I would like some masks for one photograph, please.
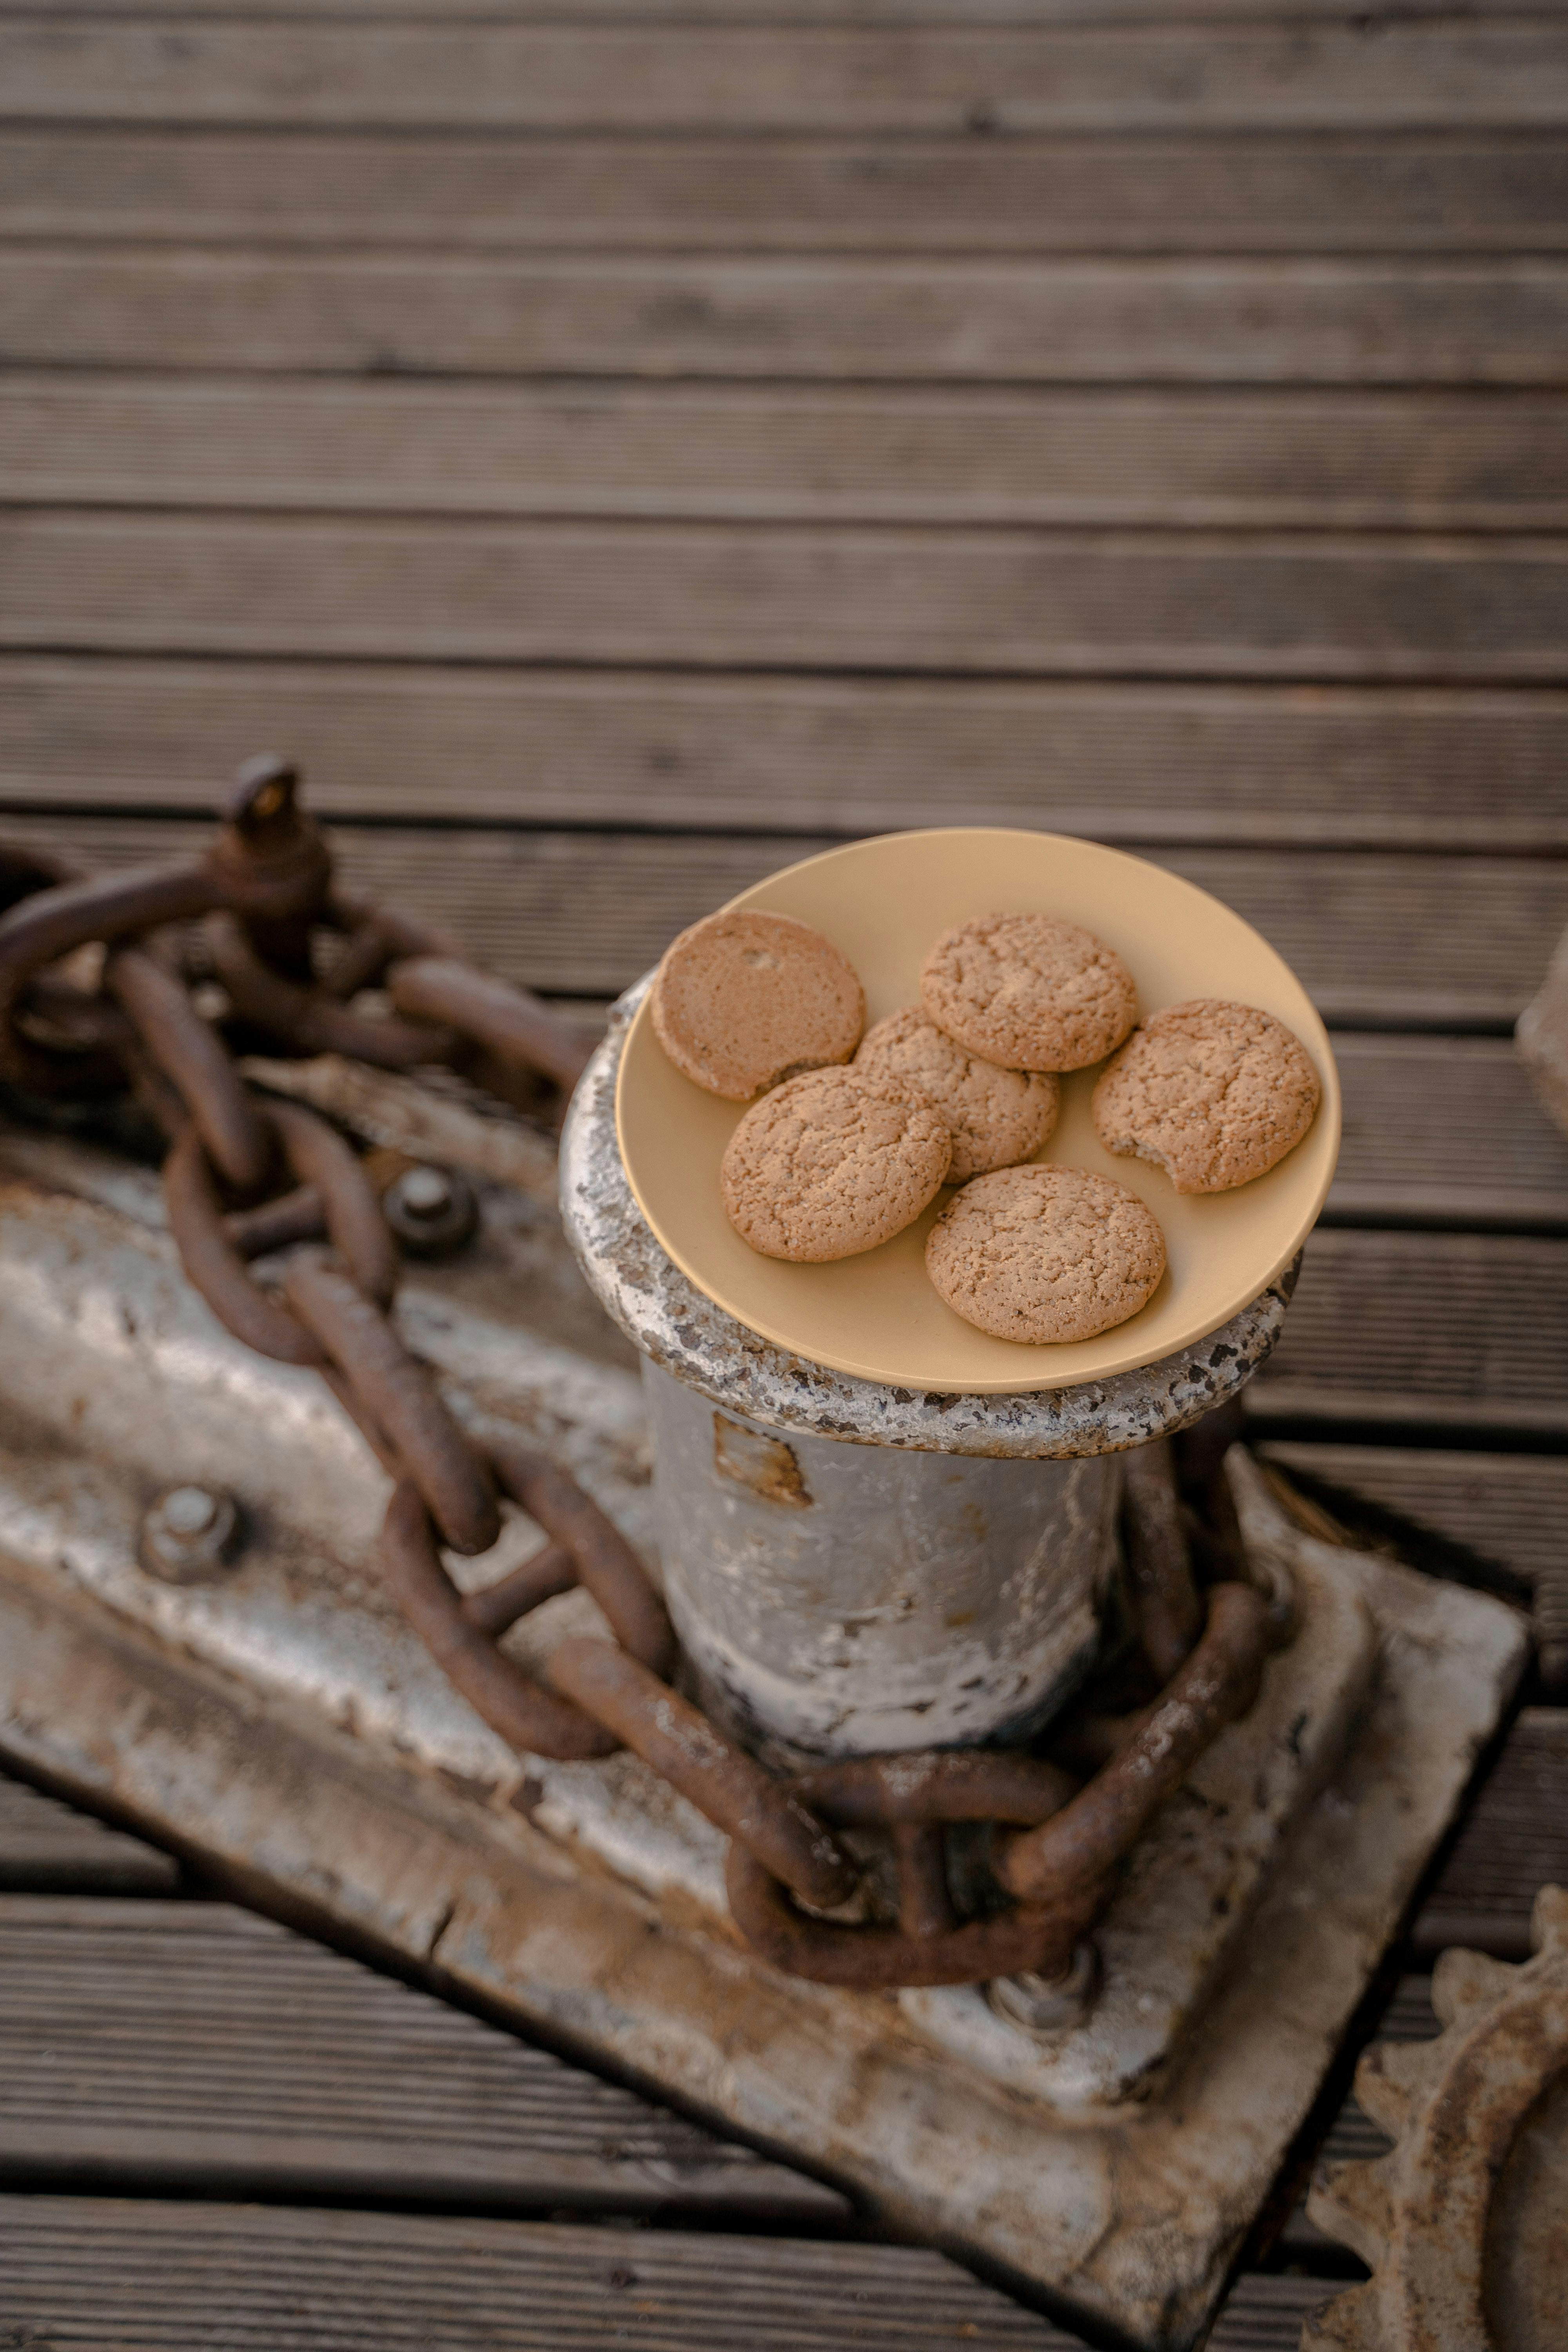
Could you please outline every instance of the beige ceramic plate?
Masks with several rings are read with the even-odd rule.
[[[868,1024],[918,999],[917,972],[933,939],[953,924],[993,910],[1046,912],[1084,924],[1119,950],[1136,978],[1142,1016],[1194,996],[1224,996],[1268,1009],[1292,1027],[1317,1065],[1324,1098],[1310,1135],[1268,1175],[1225,1194],[1182,1198],[1154,1165],[1105,1153],[1089,1116],[1095,1068],[1065,1078],[1061,1120],[1039,1159],[1106,1172],[1139,1194],[1162,1223],[1170,1265],[1154,1297],[1135,1318],[1088,1342],[1035,1346],[997,1339],[971,1328],[942,1301],[924,1272],[924,1239],[952,1192],[946,1190],[915,1224],[874,1252],[825,1265],[793,1265],[754,1254],[731,1226],[720,1198],[719,1164],[743,1108],[710,1095],[679,1074],[658,1044],[646,999],[629,1032],[617,1086],[617,1131],[631,1187],[659,1243],[701,1291],[754,1331],[811,1361],[890,1385],[952,1392],[1004,1392],[1077,1384],[1150,1364],[1206,1336],[1251,1302],[1292,1259],[1320,1213],[1332,1177],[1340,1142],[1341,1094],[1327,1035],[1303,989],[1277,953],[1237,915],[1190,884],[1138,858],[1071,837],[1014,830],[964,827],[868,839],[788,867],[731,902],[793,915],[818,928],[851,960],[866,989]]]

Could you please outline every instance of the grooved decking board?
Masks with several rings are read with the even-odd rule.
[[[1510,1024],[1533,991],[1568,913],[1568,863],[1545,859],[1414,857],[1312,852],[1159,848],[1152,856],[1232,905],[1277,945],[1330,1016],[1364,1026],[1469,1027]],[[810,838],[342,827],[333,839],[349,879],[442,920],[498,971],[551,992],[602,997],[616,992],[655,962],[675,932],[752,883],[830,843]],[[55,845],[92,868],[187,855],[208,840],[209,825],[61,814],[0,818],[0,830],[25,842]]]
[[[83,504],[858,522],[1545,529],[1568,523],[1568,402],[1560,396],[1381,394],[1252,394],[912,392],[888,387],[805,388],[408,385],[391,383],[230,383],[20,374],[0,379],[0,497]]]
[[[1436,1434],[1446,1426],[1509,1428],[1558,1441],[1568,1435],[1568,1242],[1514,1236],[1320,1228],[1309,1241],[1303,1270],[1279,1349],[1245,1392],[1254,1419],[1300,1414],[1376,1429],[1418,1422]]]
[[[101,23],[48,16],[0,19],[0,79],[11,117],[249,124],[265,122],[668,131],[958,132],[975,128],[1013,132],[1135,131],[1177,126],[1335,129],[1553,125],[1568,113],[1568,35],[1552,21],[1382,20],[1373,37],[1356,25],[1020,28],[820,29],[805,26],[625,28],[583,25],[384,26],[368,41],[351,26],[191,23],[174,37],[161,20]]]
[[[858,142],[477,139],[309,133],[187,132],[176,138],[120,130],[14,126],[0,132],[0,227],[14,235],[447,247],[942,251],[1215,252],[1559,251],[1568,241],[1568,159],[1556,134],[1294,138],[1110,141],[1075,140],[1047,145],[977,140]]]
[[[0,329],[12,364],[379,373],[971,380],[1562,385],[1568,378],[1568,267],[1550,260],[1492,263],[1265,259],[1076,261],[496,257],[16,246],[0,257]]]
[[[321,813],[386,818],[635,824],[845,835],[952,821],[958,777],[967,821],[1053,827],[1113,841],[1202,841],[1526,850],[1568,847],[1568,696],[1547,691],[816,680],[483,673],[432,667],[37,657],[0,657],[0,797],[13,804],[211,810],[227,769],[258,748],[277,742],[305,761],[310,802]]]
[[[1392,2000],[1370,2038],[1372,2042],[1419,2042],[1433,2039],[1441,2029],[1430,2002],[1430,1976],[1408,1976],[1401,1979]],[[1365,2161],[1385,2154],[1393,2143],[1351,2097],[1346,2099],[1318,2151],[1317,2163],[1325,2166],[1349,2161]],[[1327,2242],[1309,2223],[1304,2232],[1298,2227],[1291,2235],[1304,2235],[1320,2245]]]
[[[1510,1040],[1375,1035],[1346,1033],[1334,1045],[1344,1092],[1344,1137],[1329,1213],[1342,1223],[1391,1217],[1456,1225],[1484,1223],[1568,1229],[1568,1142],[1544,1116]]]
[[[1526,1709],[1513,1727],[1500,1758],[1487,1780],[1415,1924],[1415,1940],[1429,1954],[1449,1944],[1472,1945],[1515,1962],[1528,1957],[1531,1904],[1542,1885],[1568,1885],[1568,1708]]]
[[[11,2326],[60,2344],[124,2344],[132,2321],[137,2352],[203,2352],[242,2336],[250,2352],[380,2352],[483,2343],[489,2352],[595,2352],[613,2342],[649,2352],[935,2352],[961,2342],[974,2352],[1077,2352],[1078,2341],[930,2252],[910,2248],[766,2241],[401,2215],[34,2197],[0,2200],[0,2259]],[[1332,2291],[1322,2280],[1245,2278],[1210,2340],[1215,2352],[1295,2352],[1302,2319]]]
[[[173,1893],[181,1876],[177,1864],[168,1855],[20,1782],[0,1775],[0,1890],[63,1891],[153,1895]]]
[[[1568,1567],[1568,1459],[1513,1454],[1452,1453],[1440,1450],[1282,1442],[1266,1445],[1264,1454],[1345,1517],[1344,1497],[1373,1507],[1374,1523],[1386,1516],[1510,1574],[1525,1590],[1543,1573]],[[1568,1792],[1565,1788],[1562,1832],[1568,1839]],[[1556,1719],[1568,1738],[1568,1712]]]
[[[833,2227],[847,2210],[837,2193],[756,2157],[468,2015],[273,1924],[226,1905],[66,1900],[0,1897],[0,2174],[168,2188],[181,2184],[295,2195],[331,2192],[651,2212],[678,2206]]]
[[[791,23],[912,28],[931,25],[1093,23],[1134,24],[1194,17],[1194,0],[797,0],[789,14]],[[464,12],[503,23],[676,22],[683,26],[754,22],[776,26],[780,21],[779,0],[472,0]],[[279,20],[318,16],[426,20],[435,25],[449,24],[454,12],[435,0],[267,0],[267,16]],[[1202,16],[1208,19],[1343,18],[1345,0],[1203,0]],[[156,13],[167,19],[255,16],[258,0],[165,0]],[[58,0],[56,15],[112,18],[146,16],[149,0]],[[1481,18],[1519,14],[1519,0],[1470,0],[1466,13]],[[37,0],[0,0],[0,17],[37,18]],[[1372,23],[1418,12],[1413,0],[1394,0],[1373,16]],[[1529,13],[1547,18],[1563,14],[1563,0],[1536,0]]]
[[[1568,679],[1568,538],[1402,541],[1380,535],[1077,534],[964,530],[910,537],[900,530],[669,524],[68,513],[14,512],[0,527],[0,639],[16,648],[336,655],[471,660],[766,666],[1058,675],[1112,673],[1493,681]]]

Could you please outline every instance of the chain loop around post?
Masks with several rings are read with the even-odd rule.
[[[462,1433],[440,1396],[430,1370],[409,1353],[385,1317],[379,1301],[321,1251],[306,1249],[289,1262],[285,1274],[285,1295],[294,1312],[342,1375],[437,1522],[445,1544],[462,1555],[490,1549],[500,1533],[500,1514],[489,1465]]]
[[[275,1158],[275,1139],[217,1034],[196,1009],[181,981],[143,947],[121,944],[111,950],[105,961],[104,984],[119,1001],[157,1067],[174,1087],[210,1161],[226,1181],[240,1192],[251,1192],[264,1185]]]
[[[163,1188],[169,1223],[186,1276],[227,1330],[263,1355],[280,1361],[319,1367],[329,1360],[319,1338],[254,1281],[227,1231],[216,1178],[200,1135],[193,1123],[178,1137],[164,1165]],[[300,1106],[273,1103],[257,1108],[293,1175],[315,1190],[329,1232],[364,1294],[383,1306],[390,1303],[397,1283],[397,1256],[374,1195],[352,1150],[328,1124]]]
[[[865,1990],[1061,1974],[1110,1895],[1121,1863],[1211,1741],[1250,1706],[1288,1613],[1239,1582],[1196,1588],[1168,1449],[1136,1459],[1126,1512],[1134,1625],[1161,1696],[1134,1714],[1079,1716],[1058,1753],[1092,1773],[1087,1780],[1025,1750],[920,1751],[827,1763],[780,1782],[673,1685],[677,1643],[660,1594],[620,1531],[562,1467],[516,1444],[471,1442],[388,1318],[399,1272],[398,1247],[365,1166],[334,1129],[299,1104],[256,1099],[150,930],[205,914],[209,949],[237,1013],[298,1051],[338,1053],[397,1070],[446,1059],[502,1091],[520,1072],[572,1087],[587,1052],[537,1000],[477,971],[431,926],[334,890],[327,845],[298,805],[295,771],[270,756],[243,770],[221,835],[203,859],[101,881],[0,843],[0,1076],[43,1092],[132,1084],[174,1139],[163,1171],[169,1223],[189,1279],[228,1330],[267,1357],[316,1370],[359,1426],[395,1483],[382,1537],[385,1576],[405,1618],[470,1706],[521,1754],[588,1760],[626,1746],[731,1838],[726,1879],[735,1927],[756,1952],[780,1969],[831,1985]],[[568,1634],[532,1675],[497,1644],[529,1611],[579,1585],[598,1603],[615,1640]],[[542,1549],[483,1589],[459,1593],[440,1553],[483,1554],[500,1532],[498,1488],[545,1530]],[[891,1843],[897,1920],[826,1915],[888,1905],[837,1835],[876,1830]],[[947,1831],[976,1824],[965,1874],[989,1890],[960,1918],[948,1875]],[[105,996],[45,968],[89,940],[102,943]],[[247,1260],[297,1244],[278,1297],[251,1277]],[[323,925],[346,936],[336,967],[316,980],[313,932]],[[345,1000],[384,981],[398,1012],[373,1019]],[[255,1200],[285,1170],[292,1187]]]
[[[209,914],[203,929],[214,967],[237,1013],[272,1037],[305,1054],[339,1054],[397,1072],[450,1060],[458,1045],[455,1032],[394,1017],[371,1017],[273,971],[256,954],[238,919],[229,912]]]

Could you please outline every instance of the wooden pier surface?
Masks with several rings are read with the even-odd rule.
[[[1295,962],[1335,1030],[1349,1103],[1345,1158],[1279,1352],[1247,1398],[1254,1435],[1308,1498],[1439,1570],[1491,1580],[1568,1630],[1568,1150],[1536,1108],[1508,1041],[1568,915],[1568,26],[1561,5],[1439,15],[1295,0],[110,0],[0,5],[0,828],[111,867],[185,846],[238,759],[268,746],[297,756],[350,876],[440,917],[499,969],[589,1012],[639,974],[676,928],[786,859],[868,830],[967,820],[1082,831],[1165,862],[1244,911]],[[929,2250],[868,2242],[838,2197],[358,1962],[211,1898],[167,1857],[12,1781],[0,1787],[0,2343],[193,2347],[641,2346],[653,2352],[1067,2347],[1068,2337]],[[1568,1709],[1535,1687],[1415,1925],[1386,2031],[1431,2032],[1425,1974],[1447,1941],[1521,1958],[1534,1886],[1568,1876]],[[1297,2214],[1233,2287],[1215,2352],[1285,2352],[1346,2268]],[[1349,2105],[1329,2135],[1342,2154],[1380,2144]]]

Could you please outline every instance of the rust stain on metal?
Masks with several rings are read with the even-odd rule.
[[[1433,2005],[1447,2030],[1431,2042],[1376,2045],[1363,2057],[1355,2081],[1359,2103],[1398,2143],[1388,2158],[1332,2169],[1316,2182],[1308,2210],[1319,2227],[1351,2246],[1373,2268],[1373,2280],[1332,2303],[1303,2333],[1303,2352],[1561,2352],[1568,2325],[1568,1890],[1546,1887],[1537,1898],[1533,1926],[1536,1958],[1518,1968],[1459,1949],[1444,1954],[1433,1977]]]
[[[783,1438],[773,1439],[746,1429],[716,1410],[712,1415],[715,1468],[721,1476],[767,1501],[795,1509],[810,1507],[812,1501],[794,1448]]]

